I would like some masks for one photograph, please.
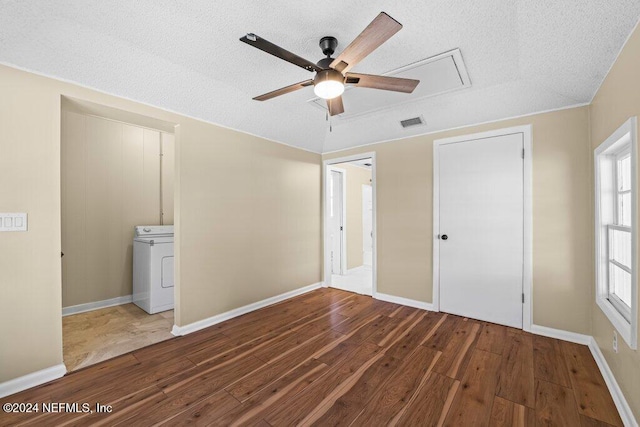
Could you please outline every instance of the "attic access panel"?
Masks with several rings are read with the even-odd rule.
[[[471,84],[459,48],[425,59],[383,74],[383,75],[421,80],[412,94],[407,94],[359,87],[355,91],[353,87],[348,86],[342,96],[346,112],[333,117],[341,120],[366,115],[374,112],[437,95],[469,87]],[[326,100],[316,97],[307,101],[311,105],[326,111]]]

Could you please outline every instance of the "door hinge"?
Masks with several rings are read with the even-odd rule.
[[[343,226],[340,226],[340,231],[343,231]]]
[[[524,305],[525,301],[525,296],[523,292],[522,294],[522,302]]]
[[[525,149],[522,149],[522,157],[524,160],[525,156]]]

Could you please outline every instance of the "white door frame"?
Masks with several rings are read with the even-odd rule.
[[[366,234],[364,228],[365,220],[364,220],[366,209],[365,211],[364,198],[364,192],[366,187],[371,187],[371,198],[373,202],[373,189],[373,188],[371,184],[362,184],[361,186],[362,198],[362,214],[363,236],[363,243],[362,241],[363,247],[363,265],[367,265],[364,262],[364,235]],[[372,226],[373,228],[373,203],[372,204]],[[371,230],[371,239],[373,239],[373,229],[372,227]],[[372,253],[372,259],[373,257],[373,251]]]
[[[532,125],[520,126],[473,134],[434,140],[433,146],[433,233],[432,237],[433,253],[433,307],[435,311],[439,311],[440,307],[439,297],[440,293],[439,250],[438,237],[440,233],[439,226],[439,146],[459,142],[476,140],[519,133],[523,135],[524,150],[523,183],[524,226],[523,237],[524,246],[523,251],[523,291],[525,301],[523,305],[523,330],[530,331],[533,322],[532,315],[532,191]]]
[[[376,194],[376,157],[375,152],[367,152],[361,154],[329,159],[323,161],[322,197],[323,209],[323,241],[324,245],[323,280],[324,278],[323,286],[327,287],[331,286],[331,270],[330,241],[328,229],[328,223],[329,219],[327,197],[328,193],[329,171],[336,164],[371,158],[372,167],[371,170],[371,177],[373,209],[373,222],[372,226],[373,232],[372,276],[372,294],[375,299],[377,288],[377,239],[376,216],[377,207]]]
[[[341,253],[340,270],[340,274],[343,275],[347,272],[347,238],[346,240],[347,227],[346,206],[347,198],[346,194],[347,190],[347,170],[332,166],[327,167],[327,179],[332,171],[339,172],[342,176],[342,187],[341,191],[342,195],[341,208],[342,228],[340,249]],[[329,259],[331,259],[330,252],[331,248],[329,248]],[[328,210],[328,203],[327,208]]]

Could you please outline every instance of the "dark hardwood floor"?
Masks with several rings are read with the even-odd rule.
[[[321,289],[186,336],[156,344],[75,372],[53,382],[4,398],[1,402],[88,403],[95,411],[95,404],[112,405],[112,413],[62,413],[0,414],[0,425],[122,425],[127,426],[176,425],[238,425],[277,426],[305,425],[404,426],[522,426],[531,425],[592,426],[623,425],[589,348],[493,324],[401,306],[338,290]]]

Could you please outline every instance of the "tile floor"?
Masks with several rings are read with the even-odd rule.
[[[345,275],[332,275],[332,287],[339,289],[366,295],[372,295],[372,287],[373,279],[371,266],[363,265],[364,266],[357,267],[347,271]]]
[[[88,366],[173,337],[170,332],[173,326],[173,310],[163,312],[150,315],[133,304],[126,304],[63,317],[63,352],[64,362],[69,372]]]

